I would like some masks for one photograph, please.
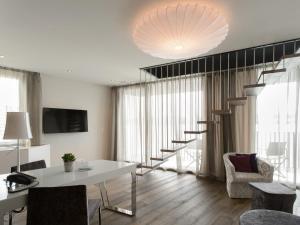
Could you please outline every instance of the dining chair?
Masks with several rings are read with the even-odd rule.
[[[20,168],[21,172],[24,171],[34,170],[39,169],[46,168],[46,165],[45,160],[38,160],[40,161],[36,161],[27,163],[20,165]],[[16,172],[17,170],[17,166],[13,166],[12,168],[11,166],[11,173]]]
[[[45,160],[38,160],[40,161],[35,161],[23,164],[20,165],[20,171],[22,172],[26,171],[39,169],[46,168],[46,165]],[[14,210],[9,212],[9,225],[12,225],[12,220],[14,212],[15,214],[20,213],[24,211],[24,207],[20,208],[22,209]],[[13,166],[12,168],[11,166],[11,173],[16,172],[17,170],[17,166]]]
[[[74,186],[50,187],[42,187],[30,188],[28,192],[27,207],[27,225],[89,225],[89,223],[98,210],[99,220],[99,225],[101,224],[101,215],[100,200],[98,199],[88,200],[86,186],[84,185],[78,185]]]

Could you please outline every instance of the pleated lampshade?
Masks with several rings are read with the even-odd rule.
[[[229,28],[224,15],[217,9],[201,1],[190,1],[176,1],[172,3],[162,5],[144,13],[136,19],[135,27],[132,35],[135,43],[142,51],[152,56],[167,59],[178,59],[195,57],[203,54],[216,47],[226,38]]]
[[[4,135],[4,139],[31,139],[32,135],[29,120],[29,116],[27,112],[7,112],[6,123],[6,125]]]

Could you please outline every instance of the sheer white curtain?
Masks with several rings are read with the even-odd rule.
[[[299,111],[300,107],[299,103],[300,85],[300,66],[296,66],[289,69],[284,75],[280,76],[274,84],[267,86],[257,98],[256,148],[256,151],[260,156],[265,158],[273,163],[275,167],[275,172],[274,179],[291,184],[295,186],[300,184],[300,175],[299,132]]]
[[[151,82],[144,84],[117,88],[116,93],[117,97],[116,118],[116,148],[118,160],[141,162],[151,165],[150,157],[161,157],[161,149],[168,149],[173,147],[172,140],[185,140],[197,137],[197,141],[190,145],[188,149],[178,152],[177,157],[173,157],[163,166],[167,168],[183,171],[190,171],[199,173],[204,171],[201,160],[205,154],[206,146],[206,135],[184,134],[184,131],[193,131],[207,129],[196,124],[198,120],[206,120],[206,78],[203,76],[190,76],[186,77],[181,77],[165,80],[156,80],[152,77]]]
[[[3,136],[5,127],[6,119],[6,112],[11,111],[26,111],[26,86],[25,77],[22,72],[15,71],[3,68],[0,68],[0,145],[13,144],[16,142],[15,141],[7,140],[2,140]]]
[[[207,79],[203,74],[198,76],[186,77],[182,77],[174,80],[169,83],[164,81],[164,85],[172,87],[171,92],[166,94],[166,98],[163,105],[168,106],[164,115],[165,116],[163,127],[168,127],[169,133],[167,136],[167,141],[163,144],[164,148],[170,148],[174,146],[171,142],[171,140],[185,140],[196,139],[196,141],[190,143],[185,149],[178,151],[176,157],[172,158],[162,165],[162,167],[175,170],[179,172],[192,172],[196,174],[207,174],[206,161],[206,142],[207,134],[205,133],[197,135],[193,134],[184,134],[184,131],[194,131],[207,130],[206,125],[197,124],[197,121],[203,121],[207,120],[206,114],[207,108],[206,95]]]
[[[131,86],[129,87],[121,87],[116,90],[116,120],[116,141],[116,152],[117,160],[126,161],[141,162],[142,158],[142,155],[145,155],[143,145],[141,145],[141,127],[142,123],[140,115],[140,103],[144,101],[144,98],[140,98],[141,91],[139,86]]]
[[[211,125],[212,131],[210,134],[212,136],[208,145],[208,152],[210,160],[208,164],[209,168],[209,174],[218,179],[219,180],[223,180],[225,175],[223,160],[224,148],[224,140],[223,136],[224,132],[224,122],[223,118],[226,116],[222,116],[211,114],[211,120],[217,121]],[[210,103],[211,110],[220,110],[224,109],[224,97],[223,99],[224,91],[225,74],[223,71],[221,74],[218,72],[211,75],[212,82],[210,87],[213,94],[213,98]]]

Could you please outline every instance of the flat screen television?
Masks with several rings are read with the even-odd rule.
[[[88,131],[88,127],[87,110],[64,109],[58,108],[43,108],[43,133],[47,134],[54,133],[61,133],[82,132],[86,132]]]

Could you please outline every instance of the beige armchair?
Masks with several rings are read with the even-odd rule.
[[[226,177],[227,191],[230,198],[251,198],[252,196],[252,191],[247,183],[252,182],[271,182],[273,181],[273,177],[274,167],[268,163],[258,158],[257,159],[258,169],[259,173],[252,173],[236,172],[234,166],[229,159],[229,155],[235,155],[235,153],[227,153],[223,155],[224,163],[226,171]]]

